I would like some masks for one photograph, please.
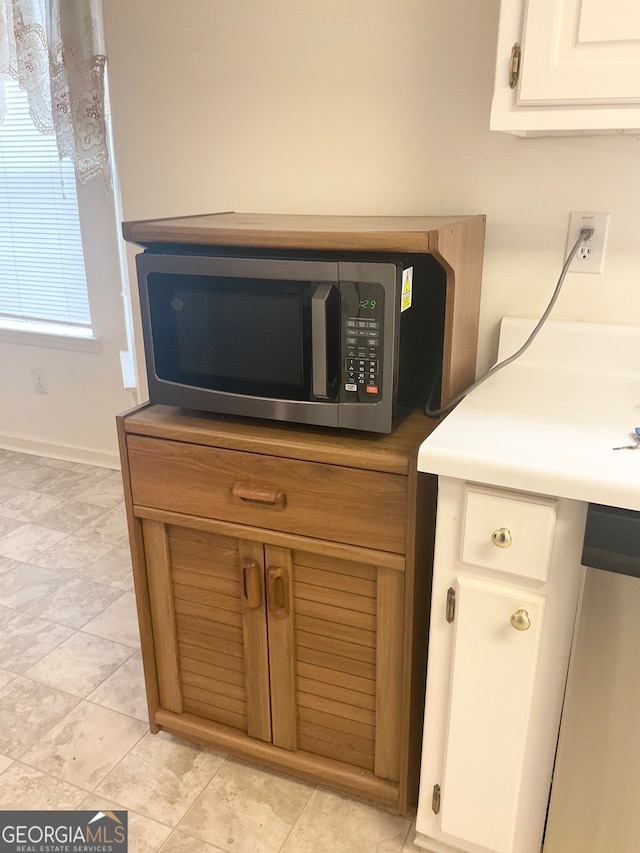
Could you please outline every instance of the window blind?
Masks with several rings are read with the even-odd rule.
[[[6,118],[0,126],[0,326],[3,319],[25,323],[45,323],[59,325],[61,333],[70,326],[86,333],[91,327],[73,163],[69,160],[59,161],[55,135],[38,132],[30,117],[26,93],[13,80],[4,83],[7,106]]]

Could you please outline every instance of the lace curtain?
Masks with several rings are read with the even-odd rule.
[[[13,78],[27,94],[31,117],[41,132],[55,132],[60,158],[68,157],[73,161],[79,182],[84,183],[99,174],[110,188],[111,180],[107,143],[104,86],[105,59],[100,0],[0,0],[0,124],[6,113],[3,80]]]

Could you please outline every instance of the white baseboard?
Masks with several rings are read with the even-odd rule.
[[[119,470],[121,466],[118,453],[66,444],[43,439],[35,436],[0,432],[0,447],[6,449],[24,453]]]

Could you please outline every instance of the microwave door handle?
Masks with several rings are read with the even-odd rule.
[[[329,298],[333,287],[332,283],[319,283],[316,287],[311,299],[312,362],[312,395],[318,398],[329,399],[329,394],[327,370],[328,306]]]

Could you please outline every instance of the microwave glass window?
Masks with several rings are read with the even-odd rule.
[[[283,397],[291,399],[308,399],[310,384],[311,316],[309,282],[262,280],[206,276],[153,273],[148,276],[148,299],[156,374],[160,379],[203,388],[264,397]]]

